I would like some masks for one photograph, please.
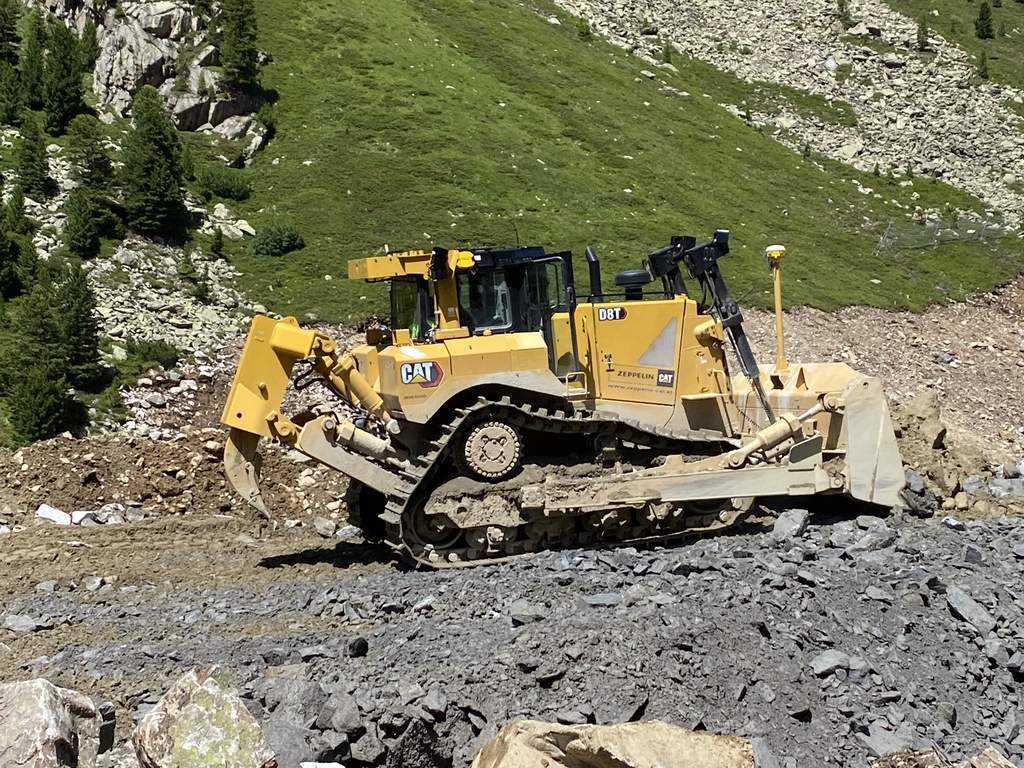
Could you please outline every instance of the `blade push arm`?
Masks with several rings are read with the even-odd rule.
[[[362,408],[385,424],[389,432],[394,433],[399,425],[387,411],[381,398],[358,370],[352,357],[346,353],[339,354],[336,342],[323,334],[300,327],[293,317],[278,321],[264,316],[256,316],[253,321],[222,415],[222,422],[228,426],[265,437],[288,437],[278,433],[273,424],[281,420],[279,410],[295,364],[301,360],[308,360],[330,388],[343,399]]]

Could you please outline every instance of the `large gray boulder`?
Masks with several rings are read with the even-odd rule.
[[[219,669],[215,667],[204,670],[192,670],[179,678],[159,702],[140,722],[133,738],[141,768],[276,768],[278,763],[259,725],[230,686],[219,678]]]
[[[212,98],[208,96],[204,96],[193,94],[171,94],[168,98],[168,103],[175,126],[180,130],[187,131],[194,131],[208,123]]]
[[[92,768],[96,765],[100,723],[96,707],[88,697],[75,691],[56,686],[44,679],[0,685],[0,765],[4,768]]]
[[[123,115],[129,110],[134,94],[145,85],[159,86],[172,76],[175,57],[172,44],[154,37],[149,34],[135,22],[118,24],[103,37],[94,71],[93,89],[99,101],[109,106],[119,115]]]

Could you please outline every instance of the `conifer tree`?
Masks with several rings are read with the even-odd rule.
[[[258,52],[256,45],[257,32],[255,8],[252,0],[224,0],[221,14],[222,36],[220,47],[221,61],[227,82],[236,89],[244,91],[251,90],[257,86],[259,73]]]
[[[68,383],[77,388],[88,388],[98,380],[100,370],[99,355],[99,325],[96,315],[95,295],[88,283],[86,272],[80,264],[68,263],[59,270],[54,297],[54,304],[58,307],[57,320],[61,363],[66,367]]]
[[[66,205],[67,218],[63,235],[65,245],[71,253],[81,259],[90,259],[98,254],[100,247],[100,240],[95,206],[92,196],[89,191],[81,187],[76,189],[69,195]]]
[[[976,36],[980,39],[992,39],[994,35],[992,17],[990,7],[987,0],[983,0],[980,5],[978,17],[975,21]]]
[[[134,127],[125,141],[124,152],[123,184],[128,224],[137,231],[148,234],[176,234],[184,221],[185,210],[182,189],[181,145],[173,124],[163,108],[162,99],[153,87],[145,86],[137,94],[133,103]]]
[[[80,427],[83,408],[68,393],[68,384],[57,368],[34,361],[27,370],[20,371],[15,378],[7,400],[11,412],[10,421],[15,438],[23,444],[54,437],[65,431]]]
[[[0,0],[0,60],[14,66],[18,64],[18,48],[19,44],[18,23],[20,15],[21,3],[17,0]]]
[[[17,71],[13,65],[6,61],[0,60],[0,123],[7,125],[14,125],[18,123],[22,107],[21,88],[18,78]]]
[[[80,36],[79,46],[81,66],[86,70],[91,70],[98,58],[100,52],[97,37],[97,28],[95,23],[92,18],[87,18]]]
[[[44,95],[43,83],[45,51],[47,43],[45,25],[41,13],[37,10],[30,10],[19,60],[19,77],[21,85],[22,102],[32,110],[42,107]]]
[[[99,120],[92,115],[82,114],[72,118],[67,131],[67,146],[68,158],[72,165],[72,176],[82,186],[96,193],[108,192],[113,180],[113,169],[111,157],[103,141],[103,134]]]
[[[2,222],[2,231],[17,234],[29,234],[32,230],[32,224],[24,213],[25,201],[20,182],[13,189],[4,207]]]
[[[47,129],[51,134],[59,134],[63,133],[71,119],[84,109],[83,74],[78,46],[78,41],[74,33],[62,22],[56,21],[51,26],[49,36],[49,48],[46,58],[44,72],[44,105]]]
[[[48,171],[45,140],[37,118],[31,114],[26,114],[20,130],[21,143],[18,154],[18,176],[24,193],[40,199],[49,195],[52,184]]]
[[[21,293],[23,286],[19,273],[19,261],[20,251],[15,241],[10,238],[6,231],[0,231],[0,298],[9,299]]]

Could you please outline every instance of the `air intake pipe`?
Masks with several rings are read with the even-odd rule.
[[[590,301],[591,303],[600,302],[604,300],[602,288],[601,271],[599,259],[596,253],[592,247],[588,245],[585,250],[585,258],[588,264]]]

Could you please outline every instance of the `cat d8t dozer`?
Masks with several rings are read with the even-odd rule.
[[[382,540],[424,565],[439,566],[492,562],[539,549],[596,543],[652,541],[729,526],[757,498],[836,494],[887,507],[897,506],[904,473],[881,383],[840,363],[788,364],[781,350],[781,313],[776,320],[780,351],[775,366],[759,368],[718,265],[728,250],[728,231],[721,230],[708,243],[682,236],[647,256],[642,267],[616,274],[614,292],[602,288],[598,256],[588,247],[589,295],[577,297],[571,254],[530,247],[410,251],[350,261],[350,278],[389,282],[391,325],[368,330],[365,344],[343,352],[332,339],[289,318],[255,317],[221,419],[231,430],[224,454],[227,473],[236,490],[258,511],[268,514],[258,488],[260,438],[273,438],[348,476],[347,515],[372,540]],[[287,417],[280,409],[294,367],[319,376],[337,399],[300,416]],[[777,290],[780,249],[769,249]]]

